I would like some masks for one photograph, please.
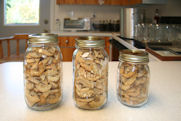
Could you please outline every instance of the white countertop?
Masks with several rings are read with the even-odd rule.
[[[74,31],[76,32],[71,31],[73,32],[62,31],[58,32],[54,31],[49,32],[55,34],[57,34],[59,36],[96,36],[109,37],[113,37],[111,36],[115,35],[119,36],[120,34],[120,32],[97,32],[99,31],[95,32],[97,31],[92,31],[78,32]],[[23,34],[29,34],[27,35],[32,34],[34,33],[32,33],[16,33],[12,35]],[[1,38],[12,36],[10,35],[0,35]]]
[[[113,34],[118,36],[119,35],[121,34],[118,32],[90,32],[92,31],[88,32],[90,31],[84,32],[63,32],[65,31],[57,32],[53,32],[53,31],[50,33],[58,34],[60,36],[99,36],[108,37],[112,37]]]
[[[72,95],[72,89],[73,85],[72,78],[72,63],[68,62],[63,62],[63,99],[61,105],[57,108],[53,110],[47,111],[34,111],[29,109],[26,105],[24,100],[23,85],[23,66],[22,62],[12,62],[0,64],[0,121],[181,121],[181,62],[154,62],[149,63],[150,68],[151,72],[150,89],[150,96],[147,104],[139,108],[131,108],[123,105],[117,100],[116,93],[116,78],[117,66],[118,62],[109,62],[109,68],[108,99],[108,103],[103,109],[99,110],[92,111],[82,110],[74,106]]]

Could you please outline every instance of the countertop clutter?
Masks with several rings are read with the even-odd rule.
[[[34,111],[29,109],[26,105],[24,100],[23,77],[23,62],[12,62],[0,64],[0,109],[0,120],[3,121],[59,121],[93,121],[157,121],[177,121],[181,120],[181,109],[180,111],[181,105],[181,87],[180,89],[181,81],[181,71],[180,73],[181,62],[158,62],[153,61],[149,62],[151,78],[150,83],[149,94],[150,94],[148,102],[143,106],[139,108],[134,108],[128,107],[120,103],[116,97],[117,69],[118,62],[109,62],[109,71],[108,94],[108,102],[103,109],[90,111],[86,110],[82,110],[76,107],[75,107],[72,96],[73,89],[72,72],[72,62],[63,62],[63,81],[62,85],[63,89],[63,99],[59,107],[53,110],[47,111]]]

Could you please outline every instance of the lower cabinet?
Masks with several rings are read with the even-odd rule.
[[[113,61],[119,61],[119,52],[125,49],[129,49],[117,41],[113,39],[111,41],[112,48],[111,52],[112,50],[112,56],[111,54],[112,60]]]
[[[109,56],[110,56],[110,41],[109,43],[110,37],[104,37],[105,43],[105,49]]]
[[[78,37],[72,37],[74,36],[68,37],[63,37],[65,36],[61,37],[58,37],[60,50],[61,50],[63,58],[63,61],[72,61],[72,56],[75,49],[75,39]]]
[[[59,46],[61,50],[63,58],[63,61],[72,61],[72,59],[73,53],[76,48],[75,47],[75,42],[77,37],[78,39],[78,36],[59,36],[58,38],[59,42]],[[109,43],[110,37],[103,37],[103,38],[105,41],[105,49],[107,52],[109,56],[110,54],[110,41]]]

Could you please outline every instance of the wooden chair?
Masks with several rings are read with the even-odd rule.
[[[0,63],[12,61],[23,61],[24,56],[24,52],[23,54],[20,54],[20,41],[25,41],[26,45],[25,43],[25,48],[26,50],[27,46],[28,35],[13,35],[15,36],[0,38]],[[12,55],[11,52],[11,47],[10,43],[13,41],[16,41],[16,53]],[[3,46],[3,42],[6,42],[7,43],[7,56],[4,55],[6,55],[3,51],[3,48],[6,48]]]

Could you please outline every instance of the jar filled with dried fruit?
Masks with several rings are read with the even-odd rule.
[[[120,58],[119,56],[120,62],[118,66],[118,75],[117,92],[118,98],[122,104],[133,107],[137,107],[141,106],[147,102],[148,96],[148,89],[149,85],[150,73],[148,63],[149,62],[148,53],[144,51],[136,50],[122,50],[124,51],[120,52]]]
[[[97,37],[87,36],[89,37],[81,37],[76,40],[76,50],[74,51],[73,58],[73,64],[74,88],[73,93],[76,106],[82,109],[87,109],[89,110],[94,109],[98,109],[102,108],[107,101],[108,81],[108,56],[105,50],[104,49],[105,44],[105,40],[102,39]]]
[[[61,100],[62,94],[61,88],[62,70],[62,65],[61,61],[62,59],[62,55],[60,49],[58,45],[58,36],[53,34],[43,33],[39,34],[29,35],[28,47],[26,51],[25,57],[24,60],[24,86],[25,100],[28,107],[35,110],[49,110],[54,108],[58,106]]]

